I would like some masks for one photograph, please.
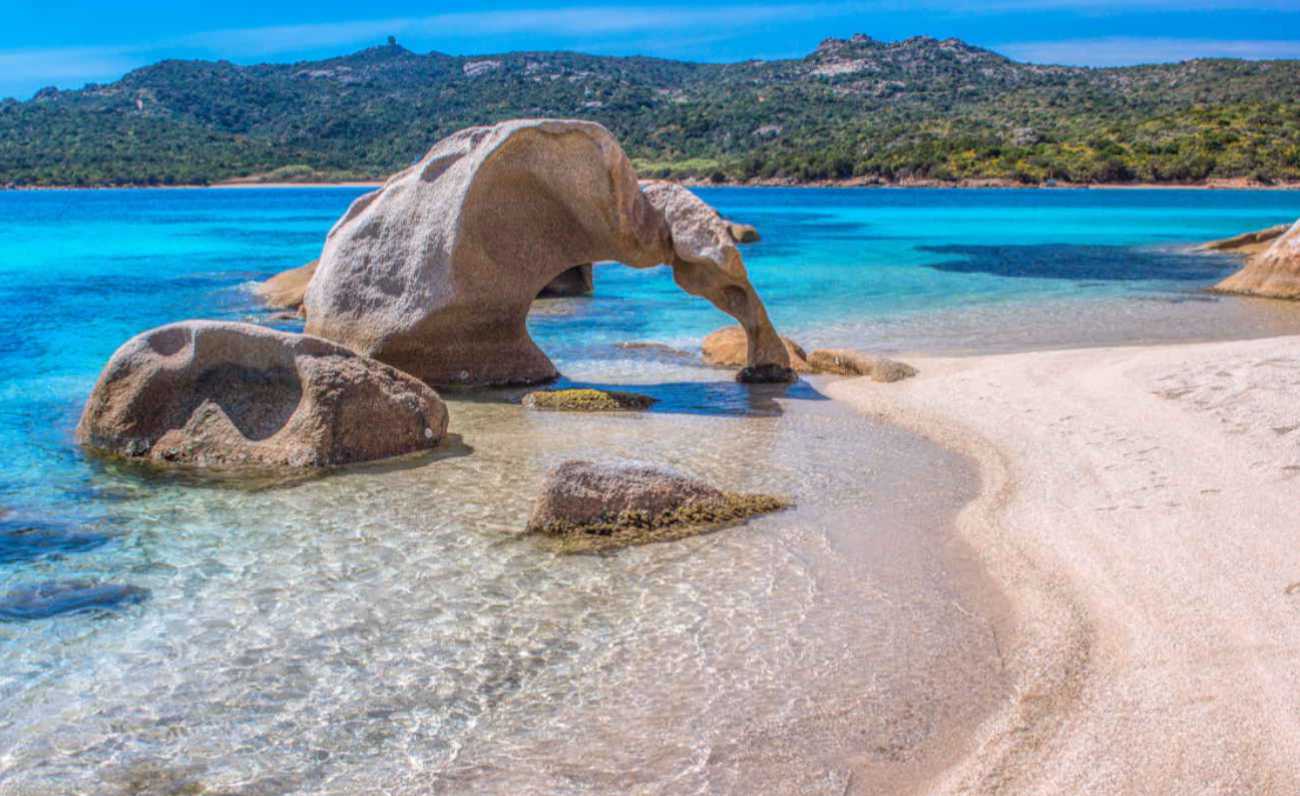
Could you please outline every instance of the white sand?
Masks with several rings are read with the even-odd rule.
[[[1083,793],[1300,793],[1300,584],[1300,512],[1300,336],[1241,342],[1045,352],[959,359],[916,359],[920,377],[890,386],[857,379],[831,384],[830,394],[974,455],[983,473],[982,496],[960,517],[961,532],[980,554],[1015,606],[999,638],[1006,667],[1018,686],[1015,696],[981,727],[965,760],[925,788],[935,792]]]

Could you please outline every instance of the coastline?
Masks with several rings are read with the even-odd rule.
[[[905,427],[976,460],[981,474],[980,496],[958,516],[957,533],[974,548],[1010,603],[1010,612],[996,634],[1014,695],[979,727],[963,760],[924,785],[924,792],[1150,792],[1154,790],[1290,793],[1300,788],[1300,764],[1283,750],[1300,747],[1300,689],[1291,662],[1300,649],[1295,619],[1300,577],[1294,566],[1294,532],[1287,519],[1300,492],[1300,457],[1288,435],[1300,424],[1288,395],[1300,370],[1294,351],[1300,337],[1278,337],[1247,341],[1065,350],[955,358],[914,358],[921,376],[893,386],[854,380],[833,383],[826,392],[865,413]]]
[[[1074,190],[1206,190],[1293,191],[1300,190],[1300,182],[1269,184],[1237,179],[1213,180],[1197,183],[1027,183],[998,179],[973,179],[952,181],[926,180],[885,181],[859,178],[836,180],[799,181],[787,180],[716,181],[694,178],[662,178],[663,181],[678,182],[689,187],[716,188],[836,188],[923,189]],[[84,186],[71,185],[27,186],[10,185],[0,187],[0,191],[179,190],[206,189],[232,190],[245,189],[346,188],[377,188],[383,186],[383,179],[370,181],[254,182],[235,180],[204,184],[155,185],[106,185]]]

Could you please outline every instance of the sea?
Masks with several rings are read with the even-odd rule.
[[[597,264],[593,297],[537,301],[529,329],[571,384],[631,388],[661,399],[652,412],[618,416],[528,412],[513,391],[448,392],[452,436],[432,455],[290,479],[223,479],[154,471],[98,458],[75,445],[72,431],[99,371],[119,344],[149,327],[196,317],[302,328],[258,305],[251,284],[316,258],[325,233],[363,188],[0,191],[0,636],[0,792],[13,793],[839,793],[863,783],[915,782],[960,754],[963,737],[1005,694],[995,635],[1000,596],[953,532],[953,518],[980,488],[974,464],[935,444],[826,400],[821,376],[786,387],[741,385],[699,360],[700,338],[730,321],[710,304],[677,289],[668,270]],[[1300,333],[1300,305],[1206,292],[1239,264],[1229,256],[1192,251],[1195,243],[1300,218],[1300,193],[1286,191],[697,188],[725,217],[756,225],[763,240],[741,248],[752,280],[778,329],[807,348],[842,346],[895,356],[983,354],[1045,348],[1213,340]],[[795,508],[697,538],[598,555],[560,556],[521,532],[547,467],[571,458],[655,463],[737,490],[786,495]],[[84,601],[42,600],[72,583]]]

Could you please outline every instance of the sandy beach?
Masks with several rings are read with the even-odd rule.
[[[1300,559],[1296,507],[1300,492],[1300,412],[1293,397],[1300,384],[1300,336],[1236,342],[1057,351],[952,359],[915,359],[922,375],[901,384],[881,385],[862,380],[836,382],[828,392],[871,415],[886,418],[972,456],[981,468],[981,495],[959,516],[959,531],[978,553],[1013,605],[998,634],[1000,651],[1015,692],[977,732],[971,753],[923,789],[927,792],[1103,793],[1300,793],[1300,626]]]

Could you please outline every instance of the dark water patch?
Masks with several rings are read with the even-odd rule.
[[[5,564],[59,556],[64,554],[83,552],[103,546],[113,539],[112,535],[91,531],[77,526],[52,522],[15,519],[2,519],[0,523],[0,564]]]
[[[0,621],[28,621],[81,612],[106,612],[142,602],[149,596],[148,590],[136,586],[80,580],[66,580],[45,582],[11,591],[0,598]]]
[[[1111,282],[1157,280],[1211,282],[1235,269],[1238,264],[1230,258],[1188,254],[1173,251],[1116,246],[1060,244],[1035,244],[1031,245],[951,245],[918,247],[919,251],[944,255],[957,255],[957,258],[925,264],[931,269],[954,273],[979,273],[1012,278],[1037,278]]]

